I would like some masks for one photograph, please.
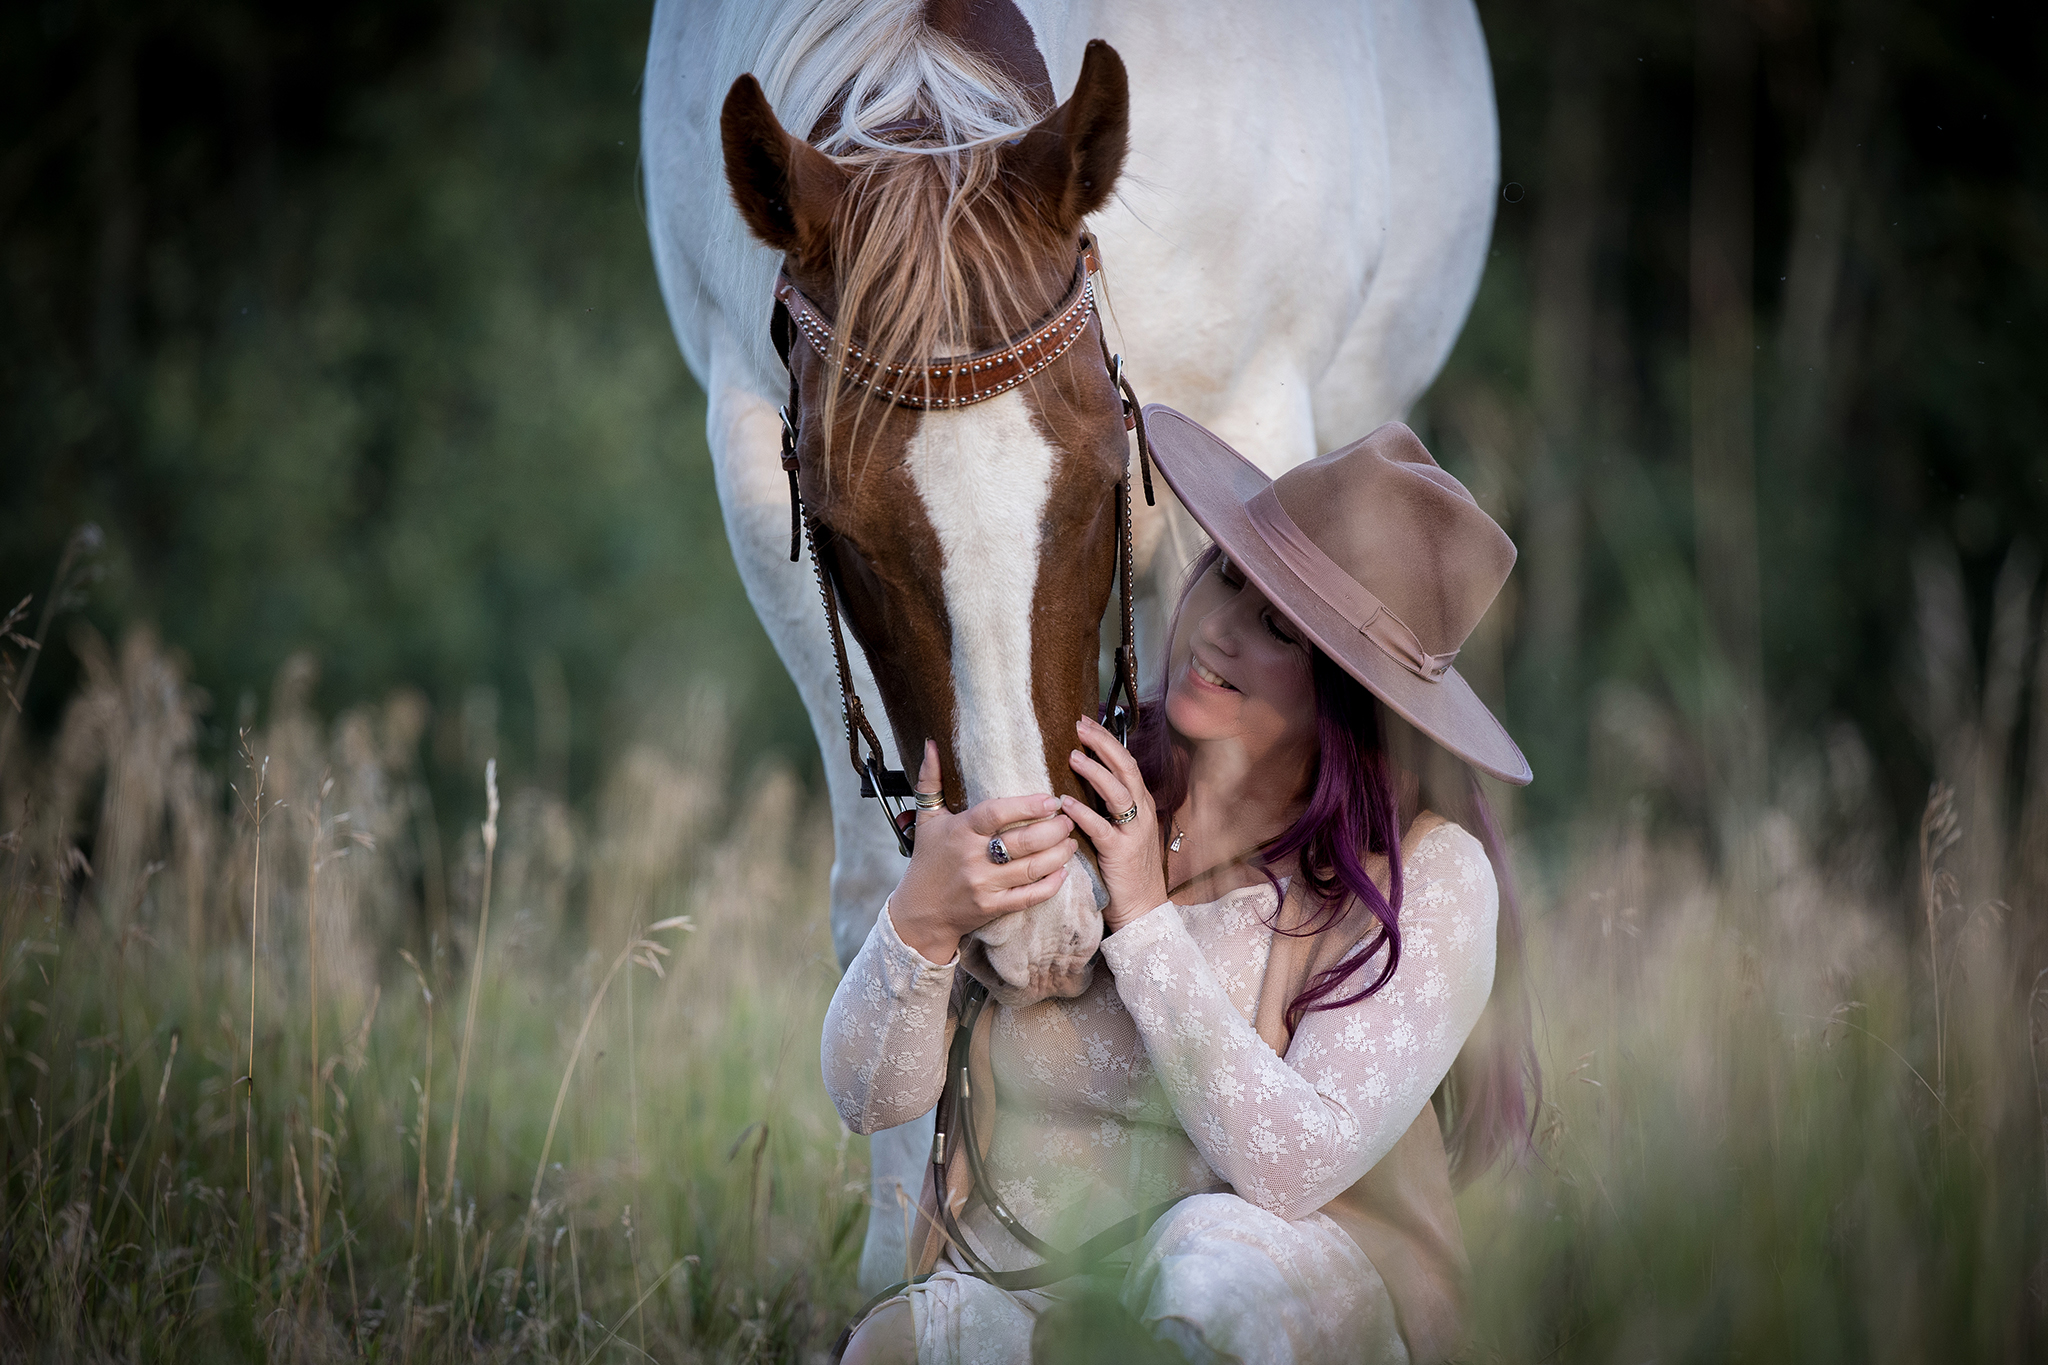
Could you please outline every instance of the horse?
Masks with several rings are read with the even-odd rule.
[[[1499,154],[1488,55],[1470,0],[1278,0],[1258,8],[1141,0],[659,0],[654,16],[642,102],[645,207],[660,285],[683,355],[707,396],[707,428],[726,531],[748,595],[802,696],[824,754],[848,747],[854,762],[826,764],[833,814],[832,939],[842,964],[859,948],[902,870],[898,839],[868,798],[887,765],[862,756],[862,696],[882,702],[902,766],[914,770],[925,738],[938,742],[947,805],[1048,789],[1085,797],[1066,764],[1075,718],[1099,705],[1098,630],[1118,566],[1118,531],[1130,536],[1141,643],[1158,644],[1166,595],[1199,546],[1193,524],[1161,488],[1157,508],[1132,498],[1120,356],[1152,398],[1192,415],[1275,474],[1405,412],[1441,368],[1476,292],[1491,228]],[[1099,881],[1081,856],[1053,900],[996,922],[963,948],[978,975],[1014,1003],[1085,990],[1099,934]],[[891,1211],[916,1190],[930,1119],[873,1140],[873,1207]],[[898,1277],[903,1228],[871,1217],[859,1278],[870,1287]],[[1008,355],[1000,392],[975,389],[981,357]],[[840,607],[861,649],[840,648]],[[807,535],[816,571],[791,562]]]

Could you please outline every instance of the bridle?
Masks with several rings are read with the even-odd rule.
[[[899,804],[915,794],[906,772],[886,767],[878,738],[853,685],[833,580],[820,553],[821,528],[801,499],[798,450],[800,395],[792,351],[799,337],[828,365],[837,364],[841,381],[900,407],[929,411],[957,410],[1017,388],[1064,356],[1094,324],[1102,362],[1119,396],[1126,430],[1135,432],[1146,505],[1155,505],[1149,442],[1140,404],[1119,356],[1108,349],[1094,287],[1100,261],[1092,235],[1083,233],[1074,279],[1064,299],[1028,333],[997,348],[963,357],[894,364],[847,341],[839,357],[831,320],[781,271],[776,279],[770,334],[789,375],[789,399],[782,411],[782,466],[788,476],[791,502],[790,562],[797,562],[807,541],[833,649],[850,761],[861,781],[861,796],[879,798],[902,855],[913,852],[916,811]],[[1007,1208],[987,1178],[975,1139],[968,1057],[974,1027],[989,997],[986,988],[973,980],[965,987],[936,1120],[932,1159],[941,1228],[979,1277],[1008,1290],[1042,1286],[1087,1270],[1144,1232],[1171,1204],[1150,1208],[1106,1230],[1073,1251],[1061,1251],[1032,1234]],[[1128,455],[1115,491],[1121,631],[1105,722],[1121,743],[1126,740],[1137,711],[1131,478]],[[975,1190],[1010,1234],[1044,1259],[1041,1266],[1001,1272],[975,1255],[957,1226],[947,1189],[949,1137],[960,1133]],[[906,1286],[894,1285],[871,1300],[835,1346],[834,1360],[868,1310]]]
[[[833,356],[838,343],[828,317],[781,270],[776,280],[769,332],[789,377],[789,400],[782,410],[782,468],[788,474],[791,505],[790,562],[797,562],[807,540],[831,640],[850,761],[861,782],[861,796],[879,799],[903,857],[911,856],[916,810],[900,804],[915,794],[904,770],[887,768],[880,742],[853,684],[833,579],[820,554],[821,528],[801,499],[798,452],[800,397],[792,350],[799,337],[829,365],[837,363],[842,381],[899,407],[930,411],[957,410],[1015,389],[1061,358],[1093,324],[1104,365],[1120,397],[1126,431],[1135,430],[1146,504],[1155,506],[1149,446],[1140,405],[1119,356],[1109,351],[1098,308],[1094,278],[1100,267],[1094,237],[1083,233],[1074,280],[1061,304],[1025,335],[994,349],[962,357],[896,364],[870,354],[847,340],[842,358]],[[1131,489],[1128,456],[1117,489],[1121,634],[1105,723],[1122,743],[1137,713]]]

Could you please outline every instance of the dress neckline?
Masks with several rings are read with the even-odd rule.
[[[1272,886],[1262,877],[1256,881],[1229,890],[1207,901],[1190,903],[1170,902],[1179,910],[1199,910],[1213,907],[1247,892],[1257,892],[1278,901],[1284,898],[1291,883],[1291,874],[1279,877],[1280,891],[1278,896],[1274,898]]]
[[[1426,809],[1417,814],[1403,834],[1401,843],[1405,854],[1420,848],[1421,842],[1454,823]],[[1271,893],[1271,884],[1262,876],[1253,881],[1226,891],[1204,902],[1182,903],[1169,897],[1169,902],[1182,910],[1201,909],[1218,904],[1245,890],[1261,889]],[[1291,883],[1291,874],[1279,877],[1280,891],[1276,904],[1283,903]],[[1373,858],[1384,858],[1384,854],[1375,854]],[[1425,820],[1432,822],[1424,825]]]

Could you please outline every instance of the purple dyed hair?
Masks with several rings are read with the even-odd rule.
[[[1523,965],[1521,913],[1500,833],[1475,773],[1460,763],[1462,782],[1400,784],[1386,750],[1387,718],[1379,699],[1320,651],[1311,650],[1318,742],[1309,798],[1302,813],[1261,855],[1262,871],[1279,892],[1277,869],[1296,865],[1313,914],[1300,929],[1274,931],[1309,937],[1335,928],[1354,899],[1379,921],[1368,950],[1314,976],[1289,1004],[1285,1022],[1291,1033],[1307,1013],[1348,1007],[1382,990],[1398,970],[1402,952],[1400,913],[1404,888],[1399,837],[1418,812],[1428,808],[1476,834],[1485,848],[1499,887],[1496,970],[1488,1005],[1439,1094],[1450,1123],[1445,1139],[1454,1175],[1462,1186],[1507,1153],[1519,1160],[1530,1151],[1533,1104],[1541,1093]],[[1176,812],[1186,799],[1188,754],[1165,720],[1165,669],[1158,692],[1143,703],[1129,744],[1161,812]],[[1186,597],[1221,556],[1213,545],[1190,567],[1166,637],[1173,640]],[[1389,888],[1383,894],[1365,866],[1375,853],[1389,860]],[[1368,982],[1359,971],[1385,947],[1384,963]]]

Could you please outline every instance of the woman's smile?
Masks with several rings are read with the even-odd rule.
[[[1222,558],[1195,582],[1185,599],[1172,652],[1188,660],[1171,679],[1166,700],[1169,723],[1183,738],[1199,743],[1218,739],[1250,746],[1248,753],[1262,753],[1313,742],[1313,687],[1307,647],[1300,642],[1292,625],[1227,558]]]
[[[1195,680],[1202,684],[1221,690],[1233,692],[1239,691],[1218,673],[1203,664],[1199,658],[1191,655],[1190,670]]]

